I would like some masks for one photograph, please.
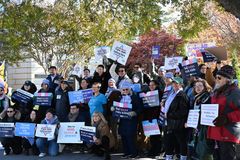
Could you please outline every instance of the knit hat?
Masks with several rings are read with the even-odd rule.
[[[53,116],[56,115],[55,110],[53,108],[49,108],[46,112],[46,114],[49,113],[51,113]]]
[[[33,83],[32,82],[28,80],[26,81],[25,81],[24,85],[29,86]]]
[[[48,79],[44,79],[42,82],[42,84],[45,84],[49,86],[50,84],[49,80]]]
[[[229,79],[234,79],[236,77],[236,73],[233,67],[229,65],[226,65],[222,67],[221,68],[217,73],[217,75],[220,75]]]
[[[111,77],[108,81],[108,84],[111,80],[114,84],[115,83],[117,82],[112,78]]]
[[[173,77],[173,73],[172,72],[168,72],[165,74],[165,78],[171,78],[172,80]]]

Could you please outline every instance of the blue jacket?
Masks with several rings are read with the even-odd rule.
[[[51,75],[48,75],[46,79],[48,79],[50,83],[49,86],[49,87],[51,91],[51,92],[55,93],[55,91],[57,87],[59,84],[56,82],[59,81],[59,80],[61,76],[62,75],[57,74],[52,81]]]

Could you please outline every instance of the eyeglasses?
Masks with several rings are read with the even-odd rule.
[[[5,90],[0,89],[0,92],[3,92]]]
[[[118,70],[118,72],[125,72],[125,70]]]
[[[217,76],[215,77],[219,80],[223,79],[221,78],[223,77]]]
[[[135,66],[133,67],[137,69],[141,67]]]
[[[130,89],[122,89],[122,91],[128,91]]]
[[[7,113],[11,113],[15,111],[7,111]]]

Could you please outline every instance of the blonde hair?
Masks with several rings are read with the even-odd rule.
[[[93,125],[94,124],[94,120],[93,119],[94,115],[96,115],[100,117],[100,121],[101,121],[106,124],[108,123],[104,116],[101,112],[94,112],[91,119],[91,124]]]

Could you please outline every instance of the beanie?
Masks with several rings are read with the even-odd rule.
[[[234,79],[236,77],[236,73],[233,67],[229,65],[226,65],[222,67],[221,68],[217,73],[217,75],[220,75],[226,78],[230,79]]]

